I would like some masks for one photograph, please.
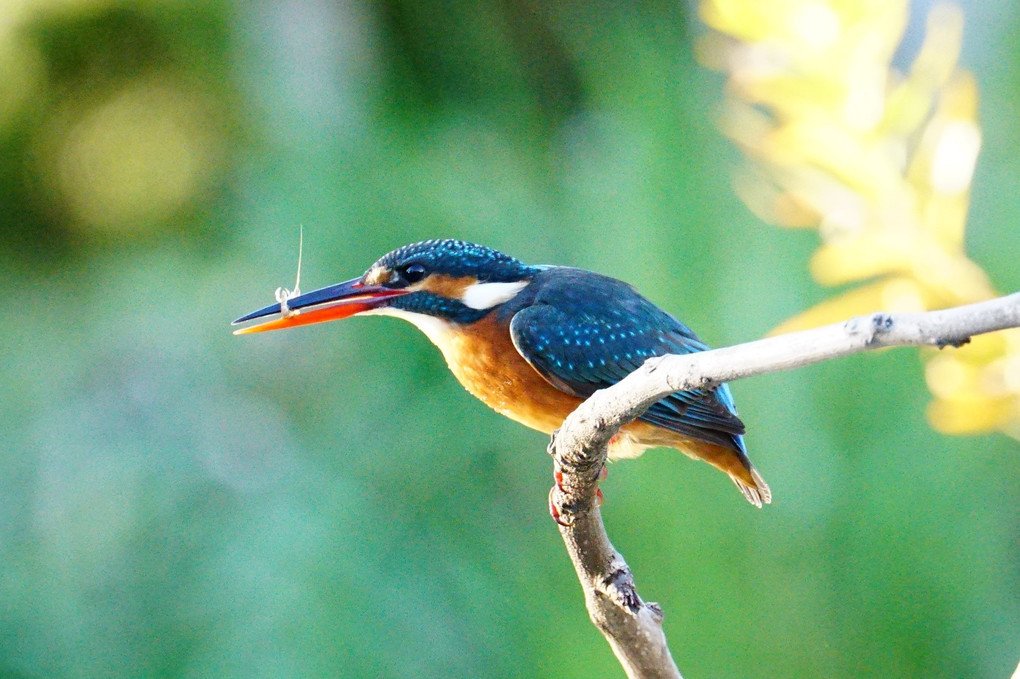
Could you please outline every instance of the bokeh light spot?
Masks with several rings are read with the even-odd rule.
[[[936,397],[942,399],[951,398],[963,389],[972,380],[968,368],[954,357],[946,355],[934,358],[926,366],[925,375],[929,388]]]
[[[6,35],[0,28],[0,129],[4,128],[14,117],[24,104],[37,94],[43,72],[43,63],[38,51],[32,43],[11,35]]]
[[[969,188],[975,167],[981,143],[981,135],[977,126],[970,121],[953,121],[945,126],[935,148],[931,168],[931,184],[939,192],[950,195],[959,193]]]
[[[896,278],[890,280],[883,285],[882,292],[882,307],[899,311],[918,312],[926,310],[925,301],[919,286],[911,280],[902,278]]]
[[[807,44],[816,49],[821,49],[831,46],[839,37],[841,28],[839,18],[833,9],[827,5],[820,3],[807,3],[798,8],[791,18],[792,27],[799,37]]]
[[[185,208],[208,183],[217,160],[218,137],[212,133],[200,100],[183,89],[163,82],[136,81],[86,110],[69,125],[64,135],[55,142],[55,189],[78,227],[84,231],[121,232],[147,230]]]

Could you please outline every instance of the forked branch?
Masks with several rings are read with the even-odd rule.
[[[680,678],[680,674],[671,657],[661,625],[662,611],[656,604],[645,602],[638,595],[629,566],[609,542],[598,508],[597,488],[609,440],[620,428],[640,415],[653,403],[675,391],[716,386],[722,382],[809,365],[871,349],[898,346],[960,347],[975,335],[1020,326],[1020,292],[993,300],[944,310],[920,313],[877,313],[853,318],[845,322],[690,355],[654,357],[618,384],[593,394],[566,419],[550,443],[556,481],[549,498],[568,552],[583,587],[591,620],[604,634],[630,678]]]

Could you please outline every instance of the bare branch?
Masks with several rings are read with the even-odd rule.
[[[600,516],[598,483],[606,458],[606,445],[620,427],[636,418],[652,404],[674,391],[715,386],[719,383],[771,372],[788,370],[868,350],[896,346],[960,347],[974,335],[1020,326],[1020,292],[994,300],[938,311],[919,313],[878,313],[853,318],[846,322],[700,353],[653,358],[618,384],[593,394],[566,419],[549,444],[556,482],[550,494],[550,505],[583,588],[591,620],[604,634],[630,678],[681,677],[671,657],[661,625],[662,611],[656,604],[643,602],[637,593],[629,567],[609,541]]]

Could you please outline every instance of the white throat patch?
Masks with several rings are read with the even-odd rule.
[[[447,341],[454,328],[453,324],[439,317],[407,311],[402,309],[391,307],[381,307],[361,312],[355,315],[362,316],[375,315],[396,317],[410,322],[420,330],[437,346],[444,349],[448,343]]]
[[[460,302],[473,309],[480,310],[488,309],[513,299],[531,281],[519,281],[517,282],[475,283],[470,285],[463,291]]]

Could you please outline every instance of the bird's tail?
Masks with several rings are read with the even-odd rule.
[[[657,446],[667,446],[675,448],[691,457],[705,461],[728,475],[749,502],[759,508],[771,502],[772,496],[770,488],[746,455],[740,437],[734,437],[732,445],[727,446],[696,439],[638,420],[623,427],[610,445],[609,454],[611,459],[637,456],[647,448]]]
[[[730,478],[748,501],[760,509],[765,504],[770,504],[772,497],[770,488],[753,465],[749,465],[747,471],[753,484],[746,483],[746,479],[739,478],[737,475],[730,473]]]
[[[748,501],[759,509],[765,504],[771,504],[772,494],[768,485],[746,455],[740,437],[735,437],[734,442],[735,448],[702,441],[689,441],[685,446],[680,448],[683,452],[706,461],[727,474]]]
[[[740,448],[723,446],[702,441],[689,441],[687,445],[681,448],[683,452],[703,460],[726,473],[749,502],[758,508],[771,503],[772,495],[771,490],[758,471],[750,461],[743,449],[742,441],[737,437],[734,444]]]

